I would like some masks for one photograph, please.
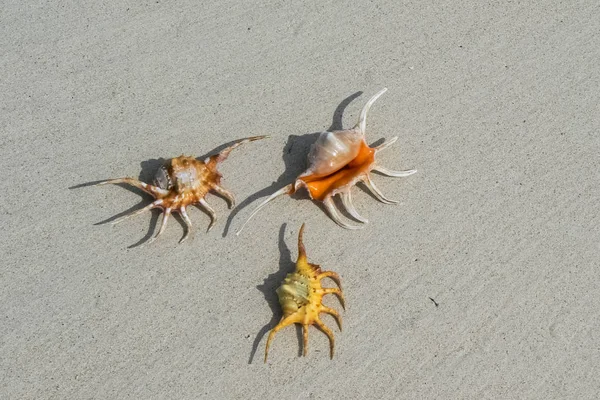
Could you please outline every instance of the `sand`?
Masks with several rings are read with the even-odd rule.
[[[0,396],[4,399],[363,399],[510,399],[591,399],[600,397],[600,261],[600,156],[600,9],[595,1],[485,2],[341,2],[329,0],[308,3],[227,1],[208,4],[186,0],[174,3],[162,1],[7,2],[2,6],[0,103],[2,192],[0,254]],[[372,107],[367,126],[370,144],[399,135],[399,142],[381,154],[381,164],[394,169],[418,168],[418,174],[402,179],[375,176],[379,188],[401,205],[383,205],[359,187],[353,191],[356,207],[370,222],[360,232],[341,229],[315,204],[302,195],[278,199],[252,221],[240,237],[234,234],[262,197],[289,183],[303,170],[309,147],[319,131],[352,126],[366,99],[384,87],[390,88]],[[172,219],[163,237],[148,246],[141,245],[155,230],[158,213],[139,216],[114,227],[95,224],[147,204],[150,197],[118,186],[69,188],[88,182],[128,175],[149,181],[163,160],[183,154],[204,157],[237,138],[267,134],[272,138],[237,148],[220,168],[225,186],[236,194],[240,206],[231,212],[221,198],[208,196],[220,219],[207,235],[208,216],[196,209],[190,211],[196,237],[178,246],[184,226]],[[309,260],[341,274],[347,304],[340,333],[329,316],[323,317],[336,336],[336,356],[329,360],[327,336],[311,327],[308,357],[299,357],[301,332],[291,327],[277,334],[266,365],[262,361],[267,332],[282,317],[275,291],[297,256],[296,237],[303,221]],[[341,311],[334,297],[326,302]]]

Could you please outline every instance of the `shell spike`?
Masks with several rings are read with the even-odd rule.
[[[381,166],[375,166],[372,170],[391,177],[406,177],[411,175],[417,172],[418,171],[414,169],[410,170],[398,171],[391,170]]]
[[[99,182],[92,186],[101,186],[109,184],[128,184],[132,186],[136,187],[143,191],[152,195],[156,198],[161,198],[159,197],[167,195],[170,193],[168,191],[159,187],[145,183],[135,179],[126,177],[127,178],[121,178],[111,179]]]
[[[161,225],[157,234],[149,240],[148,240],[146,244],[148,245],[154,242],[164,231],[167,225],[169,218],[171,214],[171,210],[170,208],[166,208],[163,214]]]
[[[307,258],[306,251],[305,247],[303,243],[303,236],[305,225],[305,223],[303,223],[300,229],[298,239],[298,261],[306,261]]]
[[[340,314],[335,310],[331,308],[324,306],[323,306],[320,311],[321,312],[326,313],[330,315],[335,319],[337,324],[340,331],[342,331],[342,320]]]
[[[214,226],[216,222],[217,218],[215,210],[208,204],[205,199],[200,199],[198,203],[200,208],[206,212],[209,216],[211,221],[210,222],[206,232],[208,233]]]
[[[389,199],[384,196],[382,192],[381,192],[370,178],[368,175],[367,177],[364,181],[367,187],[378,200],[386,204],[395,204],[399,203],[398,201]]]
[[[232,150],[246,143],[266,138],[269,137],[265,135],[261,135],[263,136],[258,136],[250,137],[238,140],[230,146],[221,151],[220,153],[215,156],[210,157],[214,158],[217,163],[225,160],[228,156]]]
[[[387,91],[387,88],[384,88],[372,97],[370,99],[365,105],[361,111],[360,115],[359,120],[354,129],[358,128],[364,136],[366,129],[366,120],[369,109],[378,98]]]
[[[269,334],[266,345],[265,352],[264,363],[268,362],[267,361],[268,355],[268,351],[271,343],[276,333],[283,328],[293,324],[299,322],[298,315],[293,314],[283,318],[282,319],[275,328],[273,328]]]
[[[183,219],[186,226],[186,230],[184,235],[180,240],[179,242],[180,244],[186,241],[191,234],[192,232],[192,223],[187,213],[186,208],[182,206],[179,211]]]
[[[341,196],[342,203],[350,215],[358,221],[364,223],[368,223],[368,220],[360,215],[354,206],[352,202],[351,191],[346,191],[348,192],[344,192],[340,193],[340,198]]]
[[[322,332],[326,334],[326,335],[329,339],[330,345],[330,359],[333,359],[334,356],[335,340],[333,333],[318,317],[315,322],[315,324]]]
[[[394,144],[398,139],[398,137],[397,136],[385,141],[380,145],[376,147],[375,146],[375,151],[378,152],[385,149],[390,146]]]
[[[242,226],[236,233],[236,235],[239,235],[250,220],[263,208],[271,201],[277,197],[282,196],[280,195],[288,194],[292,193],[293,189],[292,184],[289,184],[274,193],[262,202],[250,215],[246,221]]]
[[[309,325],[308,324],[304,324],[302,325],[303,333],[303,356],[305,356],[306,358],[308,351],[308,329]]]
[[[340,226],[347,229],[353,230],[362,229],[362,226],[350,225],[343,222],[338,212],[335,207],[335,206],[331,197],[327,197],[323,202],[323,203],[327,210],[331,218]]]

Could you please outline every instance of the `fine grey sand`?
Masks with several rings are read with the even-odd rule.
[[[600,7],[597,1],[482,2],[478,1],[287,2],[87,1],[73,2],[3,2],[0,14],[0,139],[2,182],[0,254],[0,399],[418,399],[594,399],[600,397],[600,182]],[[370,221],[361,231],[344,231],[304,195],[278,198],[256,217],[239,237],[234,234],[262,198],[291,182],[304,169],[307,151],[319,131],[353,126],[365,101],[383,87],[390,89],[372,107],[366,126],[370,144],[399,135],[399,142],[381,154],[381,164],[396,170],[417,168],[418,174],[405,178],[374,177],[382,191],[401,205],[383,205],[359,187],[353,190],[357,210]],[[220,167],[224,186],[236,194],[239,207],[230,212],[222,198],[208,196],[220,219],[207,235],[208,216],[196,208],[189,209],[196,237],[178,246],[184,225],[172,219],[162,237],[148,246],[140,246],[155,230],[159,212],[144,214],[115,226],[95,224],[149,203],[149,196],[118,186],[72,187],[104,179],[131,176],[149,182],[163,160],[181,155],[205,156],[237,138],[268,134],[271,138],[239,147]],[[293,326],[279,332],[272,344],[267,365],[263,363],[266,335],[282,316],[275,291],[295,262],[297,232],[304,221],[308,260],[340,274],[346,298],[342,333],[329,316],[322,317],[335,333],[337,354],[330,361],[327,337],[312,326],[307,357],[300,357],[301,333]],[[335,297],[326,303],[342,311]]]

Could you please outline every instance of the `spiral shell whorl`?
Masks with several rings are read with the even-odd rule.
[[[385,88],[370,98],[361,111],[358,122],[352,129],[329,132],[322,132],[312,146],[308,156],[308,168],[300,177],[311,176],[315,178],[323,177],[333,173],[341,169],[355,158],[359,153],[365,135],[367,114],[370,108],[373,104],[381,95],[388,90]]]
[[[360,145],[363,140],[363,134],[355,129],[350,130],[345,130],[329,132],[322,132],[312,146],[308,156],[308,169],[300,176],[307,176],[311,175],[315,177],[325,176],[337,171],[342,168],[357,156],[360,149]]]

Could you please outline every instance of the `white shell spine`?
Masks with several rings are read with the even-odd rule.
[[[387,91],[387,88],[383,88],[379,92],[369,99],[369,100],[365,105],[361,111],[358,122],[354,129],[358,129],[364,136],[366,129],[366,120],[368,112],[370,108],[379,97]]]

